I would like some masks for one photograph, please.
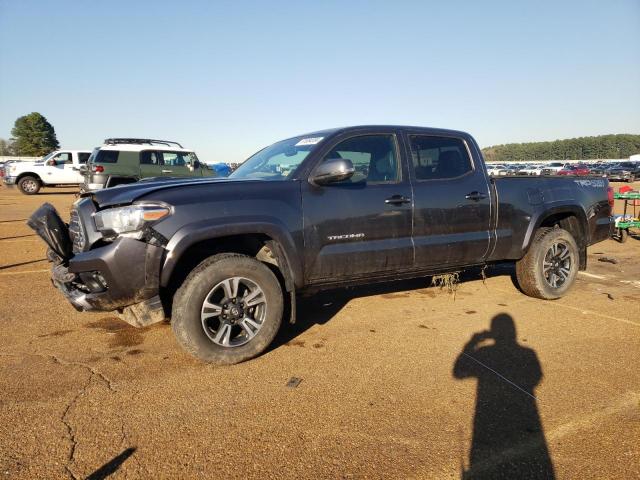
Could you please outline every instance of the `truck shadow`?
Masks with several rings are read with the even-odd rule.
[[[327,323],[341,311],[347,303],[353,299],[379,295],[388,298],[398,298],[414,291],[430,296],[436,297],[438,290],[435,286],[430,289],[432,277],[426,276],[415,279],[359,286],[325,291],[306,297],[298,297],[296,304],[296,322],[292,324],[285,320],[276,337],[267,350],[271,351],[291,342],[315,325],[321,325]],[[484,271],[485,278],[489,278],[501,276],[509,276],[518,289],[515,277],[515,266],[512,262],[487,267]],[[482,278],[484,269],[473,267],[460,274],[459,282],[475,281]],[[290,318],[288,309],[284,314],[284,319]]]
[[[461,479],[525,478],[530,479],[555,479],[555,474],[538,410],[535,389],[543,377],[542,369],[535,351],[518,343],[515,322],[509,314],[502,313],[492,317],[490,329],[475,333],[463,348],[453,367],[453,377],[460,380],[473,379],[477,381],[472,440],[469,451],[468,468],[461,468]]]

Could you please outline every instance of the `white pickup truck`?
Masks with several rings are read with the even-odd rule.
[[[80,184],[85,180],[79,168],[86,163],[91,153],[91,150],[56,150],[39,160],[23,162],[12,162],[5,166],[4,181],[5,185],[17,185],[21,192],[28,195],[36,194],[44,186],[67,186]]]

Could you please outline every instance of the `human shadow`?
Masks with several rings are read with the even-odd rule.
[[[464,347],[453,368],[453,376],[458,379],[477,378],[476,402],[468,469],[462,470],[461,479],[555,479],[555,474],[538,411],[535,389],[543,377],[541,366],[534,350],[518,344],[514,320],[509,314],[501,313],[492,318],[490,330],[475,333]]]
[[[135,447],[130,447],[125,450],[98,469],[88,476],[87,475],[86,480],[103,480],[115,473],[128,458],[135,453],[136,449]]]

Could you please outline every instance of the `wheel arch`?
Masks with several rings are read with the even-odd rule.
[[[23,172],[19,174],[16,178],[16,183],[17,183],[23,178],[27,176],[33,177],[37,179],[42,184],[44,184],[44,182],[40,176],[36,173],[27,171],[28,172]]]
[[[162,287],[174,287],[189,270],[209,256],[222,252],[239,253],[254,257],[277,268],[282,276],[287,291],[291,291],[298,287],[302,286],[303,276],[300,258],[296,253],[294,241],[289,234],[273,224],[260,223],[256,224],[221,225],[215,226],[184,227],[175,234],[167,245],[167,253],[161,272],[160,283]]]
[[[539,228],[550,227],[559,227],[571,233],[574,238],[579,249],[580,259],[580,270],[586,269],[586,249],[589,242],[589,234],[588,223],[586,215],[582,208],[574,205],[567,205],[546,210],[535,222],[532,222],[532,228],[528,229],[523,248],[523,253],[526,253],[531,246],[535,233]]]

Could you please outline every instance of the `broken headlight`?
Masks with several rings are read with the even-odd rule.
[[[145,225],[152,223],[165,217],[170,214],[170,208],[162,205],[134,205],[105,209],[94,214],[94,219],[97,229],[106,235],[110,236],[122,234],[136,238],[141,238],[142,234],[142,230]]]

